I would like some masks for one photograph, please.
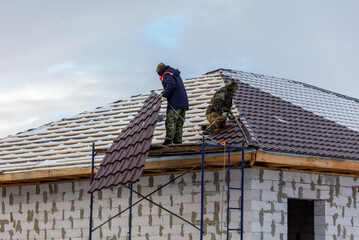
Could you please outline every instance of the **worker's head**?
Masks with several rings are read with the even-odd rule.
[[[235,91],[238,89],[238,86],[235,80],[232,79],[228,81],[225,86],[226,86],[226,88],[234,92]]]
[[[160,70],[167,65],[165,65],[165,64],[161,62],[162,63],[159,63],[156,69],[156,71],[159,75]]]

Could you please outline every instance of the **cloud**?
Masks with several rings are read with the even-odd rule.
[[[8,134],[6,133],[13,135],[17,133],[18,133],[18,129],[30,129],[32,125],[33,126],[38,126],[42,121],[42,119],[34,117],[35,118],[29,118],[29,119],[12,122],[2,122],[1,120],[0,128],[0,132],[3,133],[1,137],[4,137]]]
[[[259,0],[197,1],[186,0],[178,2],[160,1],[156,2],[146,1],[127,2],[119,1],[39,1],[34,2],[5,1],[0,3],[0,54],[0,125],[9,127],[0,129],[0,137],[6,135],[47,123],[65,115],[92,109],[120,99],[162,87],[155,72],[155,68],[159,62],[164,62],[180,69],[184,78],[192,77],[222,67],[288,78],[301,81],[324,88],[358,98],[358,79],[359,31],[355,24],[359,19],[357,12],[359,1],[346,1],[345,4],[330,0],[308,1]],[[12,122],[23,122],[29,124],[10,125],[6,125]]]
[[[177,18],[170,17],[172,18],[162,19],[161,19],[156,22],[151,24],[151,25],[145,27],[142,31],[142,32],[149,40],[153,40],[154,41],[161,46],[162,46],[168,49],[175,49],[178,44],[180,36],[185,27],[185,25],[184,20]]]
[[[60,72],[69,71],[70,69],[70,71],[74,69],[75,67],[75,63],[73,62],[68,62],[66,63],[59,64],[52,66],[50,66],[47,71],[48,73],[52,74]]]

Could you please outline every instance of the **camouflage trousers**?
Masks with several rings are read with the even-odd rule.
[[[210,132],[212,132],[217,129],[219,129],[225,127],[227,118],[216,112],[211,112],[206,114],[207,122],[208,120],[209,124],[206,129]]]
[[[165,127],[166,125],[166,135],[165,140],[173,141],[175,143],[182,143],[182,136],[183,132],[182,130],[184,122],[186,111],[186,109],[175,109],[177,110],[171,109],[167,109],[166,116]]]

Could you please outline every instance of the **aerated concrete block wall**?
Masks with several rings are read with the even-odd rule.
[[[247,213],[246,223],[245,221],[246,240],[287,240],[287,220],[288,199],[301,199],[314,200],[314,218],[315,240],[355,240],[359,239],[359,180],[356,178],[293,172],[251,169],[246,172],[246,184],[245,209]]]
[[[88,239],[89,233],[90,196],[87,192],[89,186],[89,182],[73,182],[69,183],[46,184],[16,187],[7,187],[0,188],[0,239],[4,240],[17,239]],[[143,201],[133,207],[132,239],[139,240],[153,239],[164,240],[199,239],[199,231],[192,226],[143,199]],[[201,189],[201,173],[190,173],[178,179],[150,197],[151,200],[176,213],[199,227],[200,223]],[[204,222],[205,238],[209,240],[220,239],[220,234],[225,240],[225,229],[226,213],[221,211],[226,209],[226,196],[223,190],[223,171],[217,172],[206,172],[205,177],[206,185]],[[94,227],[95,227],[129,206],[129,190],[124,187],[116,187],[94,193]],[[116,218],[93,233],[93,239],[128,239],[129,212],[127,211],[120,216]],[[178,175],[164,175],[152,177],[142,177],[139,183],[133,184],[134,190],[146,196]],[[233,206],[238,206],[239,195],[234,196]],[[134,193],[133,204],[141,198]],[[239,218],[233,220],[232,225],[239,225]],[[234,175],[234,179],[240,179]]]
[[[245,240],[287,240],[287,206],[288,198],[315,200],[315,222],[316,240],[336,240],[343,239],[354,240],[359,239],[359,193],[358,180],[354,178],[254,169],[246,169],[245,175],[244,220]],[[89,231],[90,196],[87,192],[89,185],[87,181],[66,183],[34,185],[28,186],[0,188],[0,239],[6,240],[13,239],[88,239]],[[133,207],[132,240],[166,240],[199,239],[199,231],[190,225],[145,200]],[[178,179],[150,197],[151,200],[174,212],[199,227],[201,199],[200,195],[201,173],[190,173]],[[226,174],[221,171],[205,173],[205,193],[204,239],[209,240],[226,239],[226,186],[222,181]],[[129,190],[124,187],[116,187],[94,193],[94,227],[95,227],[129,206]],[[93,233],[93,239],[128,239],[128,211],[122,214]],[[151,177],[142,177],[139,183],[134,184],[134,189],[145,196],[178,175],[163,175]],[[240,221],[240,214],[233,209],[230,218],[231,228],[238,228]],[[231,191],[230,207],[239,207],[240,196],[238,191]],[[240,187],[240,171],[230,173],[232,187]],[[234,232],[229,239],[239,239],[238,233]],[[141,198],[134,194],[133,203]]]

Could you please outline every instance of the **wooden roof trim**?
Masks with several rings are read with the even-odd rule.
[[[359,161],[311,157],[286,155],[275,153],[270,153],[259,151],[245,153],[245,161],[250,163],[250,166],[254,168],[268,169],[298,172],[306,172],[318,174],[332,175],[354,177],[359,177]],[[54,182],[59,182],[72,180],[87,179],[90,177],[91,167],[77,167],[75,166],[70,168],[52,169],[45,170],[43,169],[33,169],[33,171],[20,172],[5,174],[0,174],[0,186],[24,185]],[[201,157],[192,158],[188,158],[184,157],[177,160],[153,161],[147,161],[145,166],[144,175],[155,175],[176,173],[180,173],[201,162]],[[212,171],[223,167],[223,155],[209,156],[205,157],[206,165],[206,171]],[[231,163],[237,165],[241,163],[241,153],[234,151],[231,155]]]
[[[8,174],[0,175],[0,186],[28,185],[29,183],[36,184],[45,182],[51,179],[54,181],[64,178],[66,179],[75,178],[82,175],[88,176],[91,172],[91,167],[76,167],[74,168],[64,168],[60,169],[42,170],[24,172],[20,172]]]
[[[91,173],[91,167],[71,167],[73,168],[50,169],[47,170],[41,169],[30,171],[5,174],[0,174],[0,186],[14,186],[44,183],[53,182],[60,182],[65,180],[67,181],[71,179],[77,180],[81,177],[89,178]],[[197,158],[187,158],[175,160],[161,161],[146,162],[144,173],[146,175],[157,175],[160,173],[170,174],[174,172],[178,173],[183,172],[201,162],[201,157]],[[205,158],[207,167],[206,172],[216,167],[223,167],[223,156],[209,156]],[[233,153],[231,156],[231,163],[241,163],[241,153]],[[252,155],[248,153],[245,157],[248,161]],[[94,172],[97,172],[96,168]]]
[[[306,156],[287,155],[276,153],[271,153],[260,151],[256,153],[255,161],[253,163],[254,166],[260,166],[277,168],[286,169],[308,171],[313,171],[323,173],[329,173],[346,174],[346,173],[354,175],[359,176],[359,161],[341,159],[325,158]]]

